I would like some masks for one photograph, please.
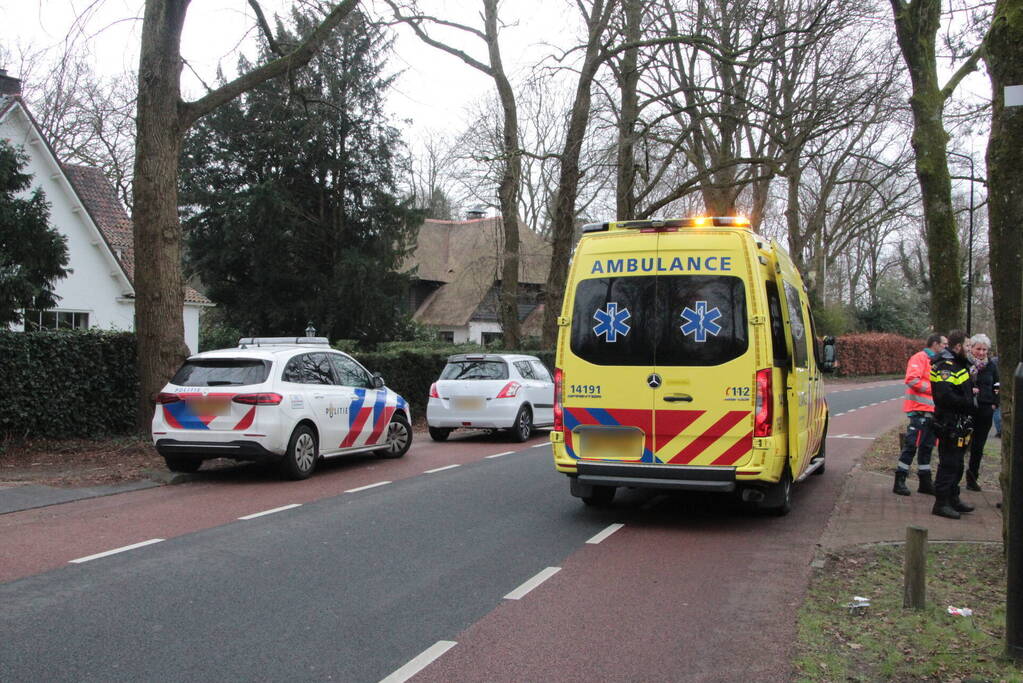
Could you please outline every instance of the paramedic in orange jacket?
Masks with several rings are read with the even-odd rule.
[[[895,474],[893,493],[906,496],[912,493],[905,483],[915,454],[917,458],[917,467],[919,482],[918,493],[934,494],[930,461],[935,439],[933,427],[934,405],[930,381],[932,362],[941,355],[948,343],[946,337],[935,334],[928,337],[925,349],[912,356],[908,363],[905,379],[906,391],[904,397],[903,409],[909,420],[902,449]]]

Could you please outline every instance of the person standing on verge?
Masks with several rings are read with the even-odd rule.
[[[906,483],[913,460],[916,455],[919,484],[918,493],[934,494],[930,462],[934,443],[933,421],[934,409],[930,380],[932,364],[947,347],[947,339],[939,334],[933,334],[927,339],[925,348],[911,357],[908,363],[905,379],[906,389],[903,406],[909,422],[895,473],[894,494],[908,496],[912,494]]]
[[[959,484],[964,470],[964,458],[973,430],[973,421],[977,405],[975,396],[977,392],[971,378],[971,366],[964,349],[965,333],[957,330],[948,334],[948,347],[933,364],[930,379],[935,406],[934,421],[934,430],[938,440],[939,470],[934,484],[935,498],[932,514],[952,519],[960,519],[960,513],[972,512],[974,507],[961,501]]]
[[[985,445],[992,425],[994,413],[998,410],[1000,385],[997,364],[989,358],[991,341],[984,333],[972,336],[973,343],[972,352],[974,363],[973,381],[978,390],[976,397],[978,406],[975,421],[975,428],[970,446],[969,463],[966,472],[966,489],[973,491],[981,491],[978,481],[979,477],[979,469]]]

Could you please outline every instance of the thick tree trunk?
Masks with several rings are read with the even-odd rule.
[[[959,247],[951,198],[951,182],[947,160],[948,136],[943,125],[943,112],[948,93],[939,85],[936,56],[936,38],[941,22],[941,0],[913,0],[907,4],[902,0],[891,0],[898,42],[911,77],[913,93],[910,99],[914,125],[912,144],[915,154],[916,172],[921,190],[926,228],[931,289],[931,323],[937,331],[948,332],[961,326],[962,287],[959,263]]]
[[[545,347],[553,348],[557,339],[557,319],[561,314],[575,229],[575,208],[580,177],[579,161],[583,142],[588,124],[591,105],[591,87],[599,64],[599,41],[607,26],[608,14],[603,0],[594,0],[587,22],[588,28],[588,43],[583,65],[580,72],[561,159],[558,189],[556,193],[552,231],[553,238],[551,264],[546,284],[542,342]]]
[[[987,156],[990,263],[995,310],[1001,377],[1001,405],[1003,417],[1002,464],[1001,482],[1005,500],[1003,509],[1008,510],[1009,482],[1012,447],[1012,406],[1017,397],[1012,395],[1012,375],[1020,361],[1021,308],[1023,248],[1023,230],[1020,226],[1020,218],[1023,214],[1023,106],[1005,107],[1004,88],[1010,85],[1023,85],[1023,0],[998,0],[985,58],[994,97],[991,128]],[[1007,539],[1008,515],[1003,515],[1003,538]]]
[[[517,349],[520,344],[520,326],[518,312],[519,266],[520,261],[519,246],[518,202],[521,178],[521,160],[518,136],[517,107],[513,89],[504,71],[498,40],[497,13],[497,0],[484,0],[486,33],[491,71],[496,84],[503,112],[502,149],[504,167],[498,190],[499,201],[501,206],[504,242],[499,311],[505,349]]]
[[[629,220],[636,217],[636,199],[635,192],[636,170],[635,159],[636,127],[639,116],[638,91],[639,78],[638,61],[638,48],[632,48],[625,51],[619,66],[618,81],[621,94],[621,108],[618,133],[617,155],[618,159],[616,194],[616,220]],[[625,31],[624,39],[625,43],[638,43],[641,37],[641,28],[643,0],[623,0],[624,27]]]
[[[148,430],[152,417],[155,396],[189,352],[184,342],[180,227],[177,211],[178,167],[182,132],[179,125],[180,41],[188,0],[147,0],[143,23],[139,75],[133,214],[135,275],[135,305],[140,388],[138,417],[140,431]]]

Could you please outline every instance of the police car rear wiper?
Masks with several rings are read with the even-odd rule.
[[[207,380],[207,386],[237,385],[241,385],[241,382],[226,380]]]

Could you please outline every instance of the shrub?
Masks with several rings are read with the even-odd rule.
[[[911,356],[923,348],[924,340],[905,337],[890,333],[862,333],[841,336],[836,339],[836,353],[839,364],[835,373],[842,376],[853,376],[891,374],[901,375],[905,373],[907,362]]]
[[[133,333],[100,331],[70,331],[13,332],[4,330],[0,332],[0,386],[4,399],[0,404],[0,435],[7,437],[39,436],[56,437],[73,437],[131,433],[135,428],[138,387],[136,367],[136,341]]]

